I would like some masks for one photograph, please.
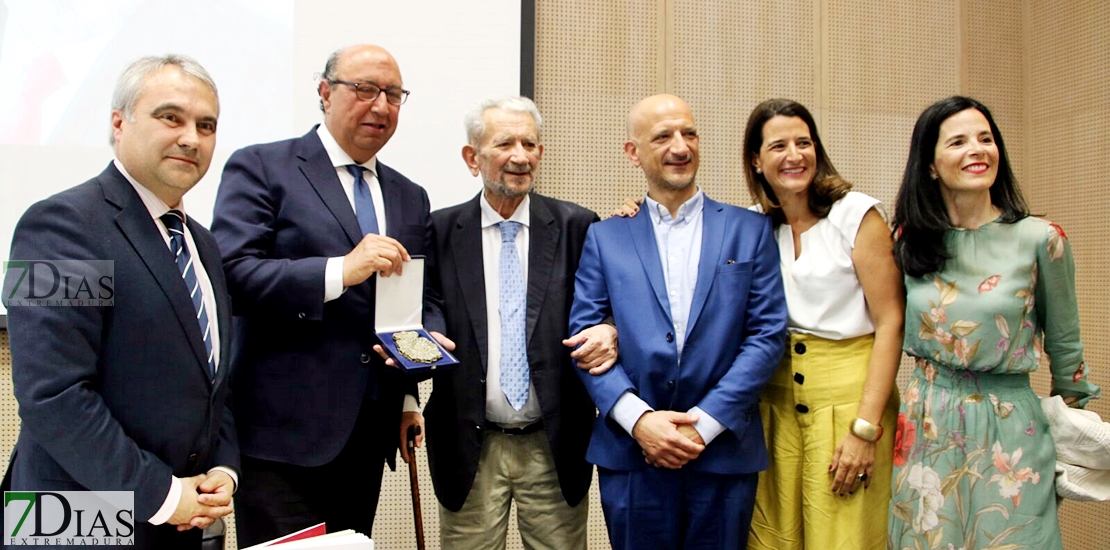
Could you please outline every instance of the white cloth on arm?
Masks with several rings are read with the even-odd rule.
[[[1059,497],[1081,501],[1110,501],[1110,423],[1103,422],[1096,412],[1068,407],[1060,396],[1041,398],[1042,408],[1049,422],[1049,428],[1056,446],[1057,463],[1056,468],[1056,490]]]

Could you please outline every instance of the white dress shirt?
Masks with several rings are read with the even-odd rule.
[[[340,146],[325,125],[321,124],[317,128],[316,132],[334,168],[353,211],[355,210],[354,197],[355,179],[346,168],[348,165],[357,164]],[[368,186],[374,206],[379,235],[387,235],[387,225],[383,194],[376,172],[376,155],[360,165],[366,169],[363,176]],[[325,291],[323,299],[325,303],[339,298],[347,289],[343,285],[343,268],[344,256],[328,258],[325,267]],[[419,407],[415,396],[406,395],[403,402],[403,411],[410,412],[418,411]]]
[[[209,313],[210,334],[213,348],[213,362],[218,372],[220,365],[220,341],[218,316],[214,294],[210,279],[203,264],[200,259],[195,242],[187,224],[183,224],[186,245],[192,257],[194,271],[203,294],[204,307]],[[134,188],[160,231],[166,247],[172,251],[170,235],[161,217],[171,210],[177,210],[187,217],[183,201],[172,207],[168,205],[147,188],[138,182],[129,174],[120,161],[116,158],[114,165]],[[176,477],[172,477],[170,490],[160,509],[149,519],[149,523],[159,525],[168,521],[177,507],[183,490],[181,480]],[[238,484],[237,472],[225,466],[216,466],[208,472],[223,471],[231,477],[236,488]]]
[[[355,179],[345,167],[357,163],[339,145],[324,124],[317,127],[317,133],[342,185],[345,194],[354,212],[354,189]],[[369,188],[374,207],[380,235],[387,235],[386,217],[382,189],[376,173],[376,156],[361,164],[366,170],[363,177]],[[336,299],[346,290],[343,286],[343,263],[344,257],[328,258],[325,269],[325,286],[324,303]]]
[[[353,211],[355,210],[354,197],[355,179],[346,168],[348,165],[357,164],[339,145],[325,125],[320,124],[316,131],[333,166]],[[380,235],[387,235],[387,225],[383,194],[376,172],[376,155],[360,165],[366,169],[364,177],[370,192]],[[323,299],[325,303],[339,298],[347,289],[343,285],[343,268],[344,256],[328,258],[325,267],[325,291]],[[403,402],[403,411],[410,412],[418,411],[419,407],[415,396],[406,395]]]
[[[487,322],[486,411],[486,419],[505,428],[521,427],[539,421],[542,416],[534,385],[530,383],[528,400],[519,411],[514,410],[508,401],[500,385],[501,337],[499,269],[502,244],[501,230],[496,224],[506,220],[488,202],[483,192],[479,200],[481,216],[483,270],[485,287]],[[521,227],[515,237],[515,246],[519,255],[524,279],[527,287],[530,234],[530,196],[526,195],[508,220],[521,223]]]

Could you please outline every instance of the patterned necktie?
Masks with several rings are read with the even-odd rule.
[[[186,244],[183,228],[184,216],[180,211],[172,210],[160,217],[169,231],[171,243],[171,250],[175,257],[177,265],[182,274],[183,279],[196,311],[196,316],[206,349],[210,376],[214,378],[216,371],[209,318],[204,304],[203,293],[194,269],[191,255]]]
[[[364,235],[370,233],[379,234],[379,228],[373,202],[368,185],[363,176],[364,168],[360,165],[346,165],[346,169],[355,178],[354,187],[354,196],[355,212],[361,229]]]
[[[515,242],[515,238],[521,226],[519,222],[505,221],[499,223],[502,240],[499,271],[499,288],[501,333],[500,382],[502,390],[513,409],[518,411],[528,402],[530,376],[525,342],[526,328],[526,293],[522,266]]]

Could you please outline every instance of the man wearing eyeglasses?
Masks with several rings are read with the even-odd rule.
[[[233,154],[226,164],[216,201],[212,229],[221,250],[236,317],[231,359],[237,372],[232,385],[242,452],[242,483],[235,503],[239,547],[253,545],[325,521],[329,530],[354,529],[370,536],[377,505],[384,460],[392,466],[406,427],[424,422],[416,408],[416,384],[386,366],[375,350],[373,273],[385,276],[400,272],[411,255],[426,253],[430,231],[429,199],[425,190],[375,158],[396,130],[400,109],[407,96],[396,60],[380,46],[360,45],[340,49],[328,58],[318,88],[324,122],[299,138],[248,147]],[[428,330],[443,332],[443,318],[433,304],[424,318]],[[450,350],[454,344],[436,334]]]

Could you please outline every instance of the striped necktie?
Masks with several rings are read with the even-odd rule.
[[[206,349],[210,376],[214,378],[216,370],[209,317],[204,304],[203,293],[194,269],[191,255],[186,244],[184,230],[184,216],[180,211],[171,210],[161,217],[169,232],[171,243],[171,252],[175,255],[175,259],[189,293],[196,312],[196,316]]]

